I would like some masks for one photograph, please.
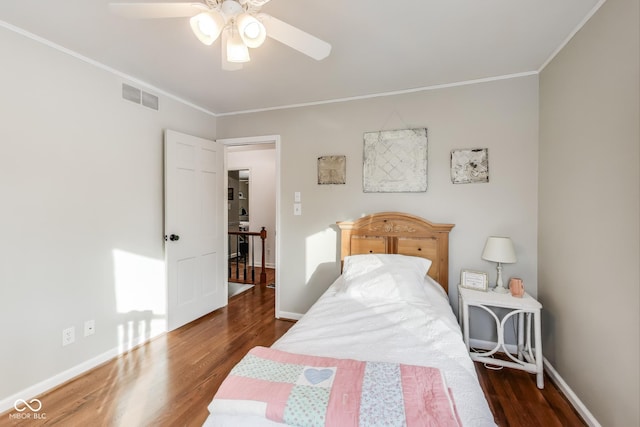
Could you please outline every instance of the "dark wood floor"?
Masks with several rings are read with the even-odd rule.
[[[536,385],[535,375],[523,371],[505,368],[498,370],[487,369],[482,363],[475,362],[475,365],[479,380],[491,409],[496,423],[500,426],[563,427],[587,425],[555,385],[545,373],[544,378],[544,390],[539,390]]]
[[[0,426],[10,425],[93,426],[200,426],[208,414],[206,407],[225,376],[249,349],[257,345],[269,346],[292,326],[293,322],[274,320],[274,289],[256,286],[248,291],[232,298],[228,306],[156,339],[61,386],[38,397],[42,402],[46,419],[37,421],[10,419],[14,411],[0,414]],[[475,365],[497,423],[501,426],[578,426],[585,425],[547,377],[544,390],[537,390],[534,375],[512,370],[490,371],[479,365]]]

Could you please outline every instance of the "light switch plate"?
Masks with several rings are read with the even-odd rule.
[[[294,203],[294,215],[298,216],[303,214],[302,213],[301,203]]]
[[[301,202],[301,193],[299,192],[295,192],[294,195],[294,202]]]

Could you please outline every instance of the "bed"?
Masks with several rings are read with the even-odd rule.
[[[341,255],[342,273],[301,319],[269,349],[254,348],[231,372],[208,407],[210,414],[204,425],[216,427],[303,425],[434,425],[495,426],[494,420],[477,378],[474,367],[463,342],[461,332],[448,300],[448,235],[454,224],[436,224],[410,214],[387,212],[368,215],[357,220],[337,223],[341,233]],[[262,376],[269,365],[269,372],[300,368],[304,374],[275,385]],[[316,401],[295,408],[292,396],[299,387],[321,395],[319,409]],[[256,396],[263,387],[267,397]],[[344,391],[338,387],[355,388]],[[323,390],[315,385],[327,385]]]

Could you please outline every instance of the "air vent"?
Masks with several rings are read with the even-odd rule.
[[[132,86],[126,84],[122,84],[122,97],[127,100],[140,104],[141,100],[141,90]]]
[[[142,94],[142,105],[152,109],[157,110],[159,109],[159,101],[158,97],[149,93],[143,91]]]
[[[151,93],[145,92],[137,88],[127,84],[122,83],[122,97],[127,100],[144,106],[155,110],[159,110],[159,98]]]

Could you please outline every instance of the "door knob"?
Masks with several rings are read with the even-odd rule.
[[[171,234],[170,236],[169,234],[168,240],[173,241],[178,241],[180,237],[180,236],[175,234]],[[167,236],[165,234],[165,241],[167,240]]]

